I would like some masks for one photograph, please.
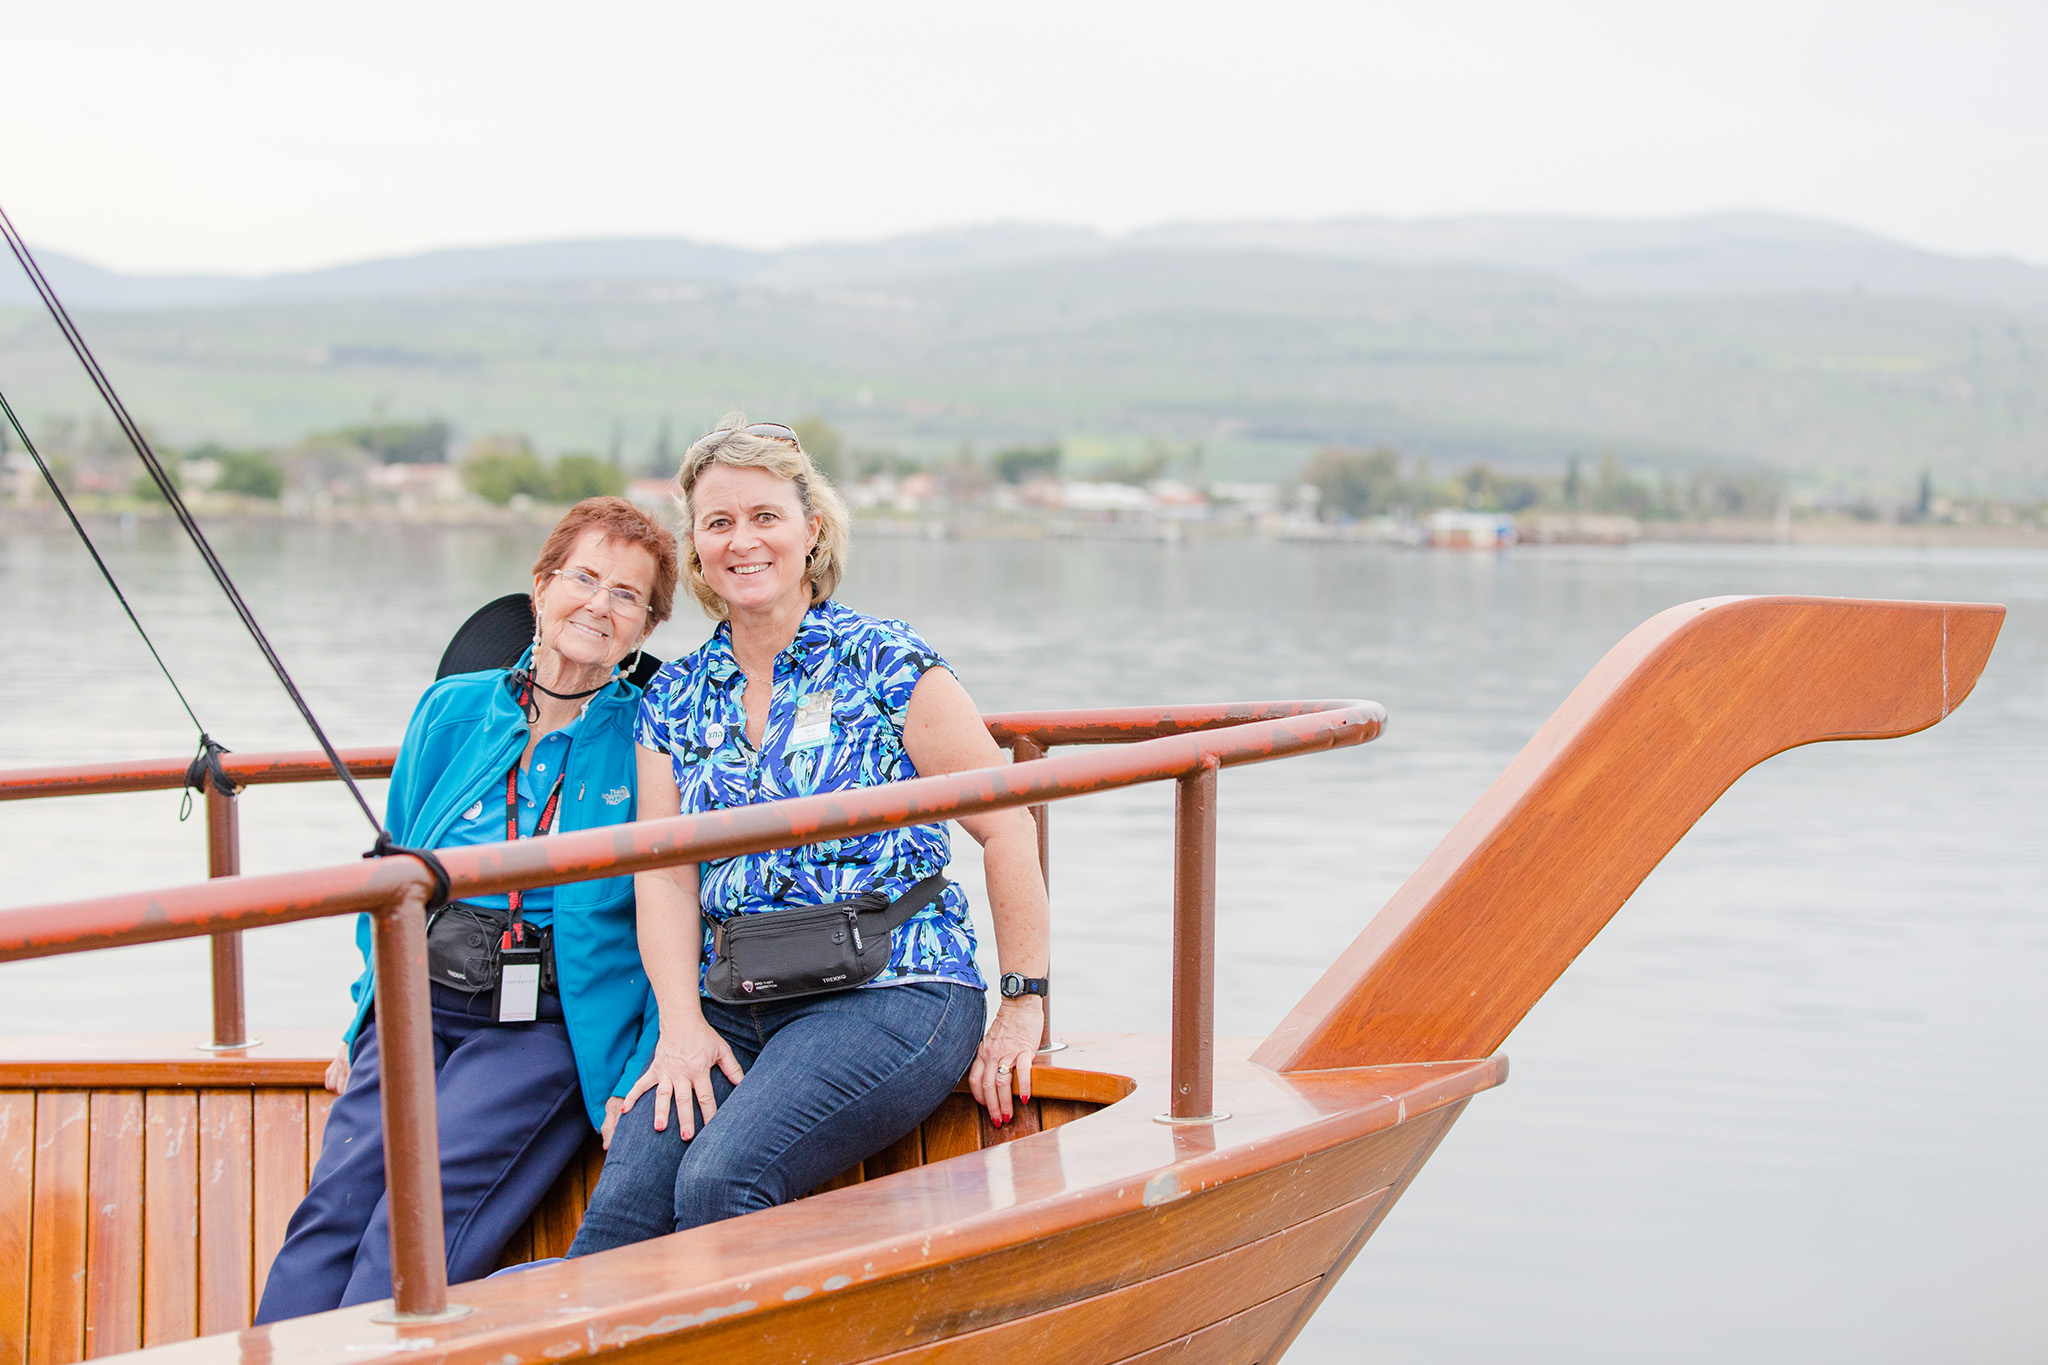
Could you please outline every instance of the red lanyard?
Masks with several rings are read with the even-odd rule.
[[[516,761],[508,771],[506,817],[508,842],[516,842],[519,837],[517,814],[519,798],[517,782],[519,765]],[[523,943],[523,890],[515,888],[508,891],[509,923],[507,936],[511,944]],[[559,775],[536,823],[532,837],[540,837],[547,833],[556,813],[563,785],[563,776]]]

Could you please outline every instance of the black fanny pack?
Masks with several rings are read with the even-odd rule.
[[[714,957],[705,974],[705,992],[713,998],[728,1004],[783,1000],[842,991],[864,985],[884,971],[891,957],[891,933],[942,894],[949,882],[941,873],[922,880],[893,902],[880,892],[869,892],[846,901],[733,916],[714,927]]]
[[[473,994],[496,989],[499,983],[500,945],[510,923],[509,912],[456,901],[440,908],[427,921],[427,963],[430,980]],[[540,990],[556,993],[557,985],[551,926],[527,924],[524,929],[530,940],[537,934],[540,948]]]

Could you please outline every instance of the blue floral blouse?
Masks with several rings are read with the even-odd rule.
[[[662,668],[646,689],[635,730],[638,744],[669,755],[685,814],[888,783],[918,776],[901,740],[911,693],[927,669],[948,665],[904,622],[876,619],[829,600],[808,610],[791,644],[776,659],[770,708],[759,751],[746,737],[745,678],[732,654],[730,624],[722,622],[702,647]],[[704,965],[712,961],[712,923],[731,916],[843,900],[875,888],[893,897],[950,863],[950,840],[944,822],[703,862],[700,866],[701,906],[705,916]],[[957,884],[893,932],[891,963],[869,986],[938,979],[983,989],[965,892]]]

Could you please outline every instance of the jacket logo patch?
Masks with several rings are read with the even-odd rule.
[[[602,799],[607,805],[616,806],[630,799],[631,793],[629,788],[623,785],[602,794]]]

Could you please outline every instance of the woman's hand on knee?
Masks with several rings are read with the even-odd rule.
[[[969,1090],[988,1112],[992,1123],[999,1127],[1009,1123],[1014,1113],[1011,1091],[1012,1075],[1023,1103],[1031,1100],[1030,1073],[1042,1035],[1044,1018],[1042,1001],[1034,995],[1005,1001],[987,1030],[968,1077]]]
[[[625,1097],[621,1112],[630,1111],[641,1094],[654,1091],[654,1130],[665,1131],[672,1101],[683,1139],[694,1138],[696,1127],[691,1101],[693,1097],[706,1123],[717,1110],[710,1074],[715,1066],[736,1086],[744,1074],[729,1044],[702,1019],[684,1022],[674,1028],[664,1026],[652,1062]]]
[[[602,1148],[608,1151],[619,1120],[627,1105],[627,1101],[620,1097],[614,1096],[607,1099],[605,1105],[605,1116],[600,1132]]]
[[[344,1094],[351,1071],[351,1062],[349,1045],[345,1041],[339,1048],[335,1057],[329,1064],[324,1075],[325,1088],[337,1095]]]

